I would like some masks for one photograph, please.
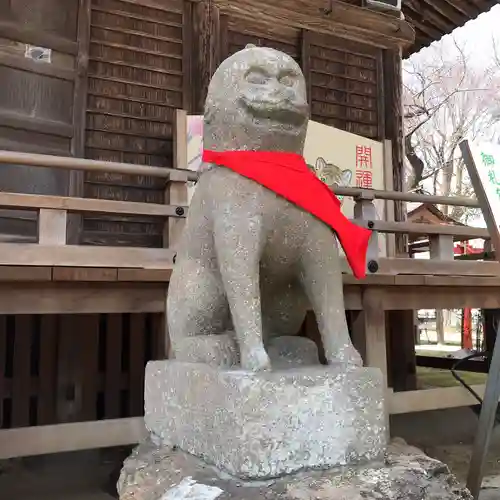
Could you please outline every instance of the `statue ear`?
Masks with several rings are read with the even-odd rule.
[[[322,157],[318,157],[316,161],[316,168],[321,170],[326,167],[326,162]]]

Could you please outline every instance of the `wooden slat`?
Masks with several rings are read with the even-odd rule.
[[[78,317],[77,333],[79,342],[81,346],[81,356],[82,384],[81,407],[81,416],[83,420],[95,420],[97,416],[97,402],[99,375],[99,368],[98,364],[99,358],[99,315],[95,314],[86,314]]]
[[[0,208],[12,208],[18,210],[50,209],[55,210],[65,210],[69,212],[101,214],[116,214],[158,217],[179,217],[176,213],[176,209],[178,205],[162,205],[158,204],[95,199],[66,197],[43,195],[37,195],[14,193],[6,193],[0,193]],[[186,215],[188,207],[183,205]]]
[[[152,269],[172,269],[173,253],[167,249],[97,247],[72,245],[60,246],[42,246],[44,245],[7,243],[8,244],[0,244],[0,265],[17,266],[58,266],[81,267],[118,267]]]
[[[56,394],[57,362],[58,318],[54,315],[42,315],[40,319],[40,349],[39,372],[39,385],[37,397],[37,425],[47,425],[56,422]]]
[[[15,427],[24,427],[30,425],[30,404],[31,382],[31,357],[33,326],[33,316],[29,315],[15,317],[14,356],[13,362],[12,401],[12,425]]]
[[[5,372],[7,359],[7,340],[6,319],[6,315],[0,315],[0,428],[4,427],[3,426],[3,412],[4,408],[5,388]]]
[[[477,401],[466,389],[461,387],[452,387],[394,393],[389,403],[390,414],[399,414],[444,409],[476,405]],[[481,398],[484,393],[485,385],[476,385],[471,387]]]
[[[0,430],[0,459],[27,456],[33,456],[45,454],[120,446],[135,444],[146,438],[147,434],[142,417],[124,419],[54,425],[4,430]]]
[[[107,322],[106,327],[106,360],[105,383],[105,418],[120,418],[121,379],[122,369],[122,354],[123,326],[122,315],[118,314],[111,314],[106,317]]]
[[[132,416],[138,416],[143,414],[144,408],[144,386],[145,360],[146,322],[146,316],[143,314],[133,314],[130,318],[130,329],[129,346],[123,346],[129,349],[129,356],[130,361],[129,366],[129,414]]]
[[[81,393],[78,379],[79,375],[78,370],[78,361],[81,355],[75,334],[77,317],[69,314],[64,314],[59,318],[60,324],[58,331],[58,345],[56,365],[57,365],[57,387],[56,403],[57,421],[63,423],[77,421],[81,418]]]

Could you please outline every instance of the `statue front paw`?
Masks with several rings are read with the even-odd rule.
[[[271,369],[271,362],[269,357],[264,347],[256,347],[251,349],[247,349],[241,350],[241,367],[245,370],[251,371],[253,372],[269,370]]]

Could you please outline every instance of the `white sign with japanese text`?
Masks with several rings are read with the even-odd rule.
[[[486,223],[492,239],[493,244],[497,253],[500,254],[500,235],[499,231],[500,221],[500,145],[489,143],[476,143],[467,141],[463,141],[460,145],[461,152],[469,173],[470,178]]]

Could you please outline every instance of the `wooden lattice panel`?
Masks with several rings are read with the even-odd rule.
[[[174,114],[177,108],[189,109],[190,89],[189,83],[190,73],[189,62],[191,19],[191,4],[180,0],[166,0],[161,2],[121,0],[92,0],[92,7],[87,112],[86,153],[87,158],[172,167]],[[103,217],[86,217],[84,224],[84,243],[158,247],[162,245],[162,224],[145,218]],[[85,179],[85,196],[106,199],[159,203],[164,201],[165,181],[159,179],[103,173],[87,173]]]
[[[223,57],[226,57],[242,49],[249,43],[259,46],[270,47],[288,54],[300,63],[300,55],[301,51],[300,42],[300,30],[287,27],[260,25],[250,20],[245,20],[237,18],[228,18],[226,21],[227,34],[223,38],[227,38],[227,48],[223,48]],[[223,24],[221,29],[225,29]]]
[[[163,335],[161,316],[152,314],[84,314],[80,315],[0,315],[0,428],[9,428],[125,417],[143,415],[144,368],[147,361],[162,356],[161,339]]]
[[[309,86],[312,119],[357,134],[370,138],[379,139],[383,137],[382,61],[382,51],[376,48],[321,34],[305,32],[303,42],[303,66]]]

